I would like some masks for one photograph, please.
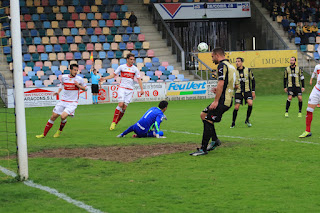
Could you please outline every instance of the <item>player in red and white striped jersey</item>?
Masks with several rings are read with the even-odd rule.
[[[115,110],[113,121],[110,127],[110,130],[113,130],[123,116],[128,105],[131,102],[133,94],[133,89],[134,77],[136,77],[138,81],[139,85],[141,89],[140,94],[143,95],[144,93],[141,79],[139,70],[138,69],[135,65],[133,65],[135,58],[133,54],[128,54],[126,58],[127,58],[127,63],[119,66],[114,73],[106,77],[100,78],[100,82],[105,80],[114,78],[116,75],[120,75],[121,79],[121,82],[118,91],[118,105]]]
[[[59,95],[62,90],[60,100],[57,104],[53,110],[52,116],[48,121],[44,130],[43,134],[35,136],[38,138],[44,138],[53,125],[55,120],[61,115],[61,122],[60,127],[54,135],[54,137],[59,137],[67,121],[67,116],[74,116],[75,110],[77,108],[80,90],[80,89],[86,91],[87,88],[84,82],[83,78],[77,75],[78,69],[78,65],[72,64],[70,67],[70,75],[64,74],[61,79],[60,89],[52,95]]]
[[[317,105],[318,104],[320,104],[320,64],[319,64],[317,65],[316,65],[313,73],[310,79],[310,85],[312,85],[312,79],[316,77],[317,77],[317,82],[312,91],[309,97],[308,105],[307,109],[306,120],[306,131],[302,133],[299,137],[302,138],[308,137],[312,135],[311,130],[311,124],[313,117],[313,112]]]

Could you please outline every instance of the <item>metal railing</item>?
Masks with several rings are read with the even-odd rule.
[[[8,107],[8,88],[9,88],[8,84],[7,84],[5,79],[1,73],[0,74],[0,97],[2,100],[5,106]]]
[[[299,52],[302,56],[303,57],[299,57],[299,62],[298,60],[299,64],[298,62],[299,67],[301,67],[305,73],[307,73],[311,75],[314,69],[315,65],[319,64],[319,60],[315,60],[313,56],[311,56],[306,53],[299,50]]]
[[[207,64],[200,59],[198,57],[198,53],[190,53],[191,63],[193,63],[188,66],[193,69],[190,71],[198,78],[202,80],[213,80],[213,78],[209,78],[209,76],[215,72],[215,70],[211,69]],[[205,72],[205,77],[204,75]]]
[[[163,39],[166,39],[167,46],[171,46],[171,50],[172,54],[175,54],[178,62],[182,62],[181,63],[182,70],[185,70],[185,52],[167,25],[155,7],[153,3],[152,5],[153,15],[153,23],[156,24],[157,28],[157,29],[161,34]]]

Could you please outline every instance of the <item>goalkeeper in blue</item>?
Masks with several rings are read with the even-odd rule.
[[[168,103],[167,101],[161,101],[158,106],[159,107],[153,107],[148,110],[141,118],[137,123],[129,127],[129,128],[119,135],[116,137],[123,137],[129,133],[131,132],[135,132],[137,134],[132,136],[134,137],[140,137],[138,138],[150,137],[165,138],[162,131],[160,131],[160,125],[163,120],[167,118],[164,114],[164,113],[167,109]]]

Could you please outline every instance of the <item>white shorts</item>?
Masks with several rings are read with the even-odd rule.
[[[71,102],[59,101],[58,103],[53,110],[53,112],[60,115],[64,112],[68,113],[68,115],[73,116],[74,116],[76,108],[77,108],[78,103],[76,102]]]
[[[314,87],[309,97],[308,104],[312,104],[315,105],[320,104],[320,91],[315,87]]]
[[[133,94],[133,90],[129,90],[124,88],[119,88],[118,91],[118,102],[124,102],[127,106],[132,100]]]

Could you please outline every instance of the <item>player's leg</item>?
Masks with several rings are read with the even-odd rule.
[[[307,109],[306,120],[306,128],[305,132],[302,133],[299,137],[301,138],[308,137],[312,135],[311,130],[311,124],[313,117],[313,112],[317,105],[318,104],[320,103],[320,92],[318,91],[314,88],[311,93],[309,97],[308,105]]]
[[[52,127],[55,121],[59,116],[59,114],[58,114],[54,112],[53,111],[52,115],[48,121],[45,127],[43,134],[39,135],[36,135],[37,138],[42,138],[46,137],[47,134]]]
[[[234,128],[235,127],[235,123],[237,116],[240,105],[240,103],[236,103],[234,109],[233,114],[233,118],[232,123],[230,127],[230,128]]]
[[[301,112],[303,103],[302,100],[302,94],[300,95],[298,95],[298,102],[299,110],[298,117],[302,117],[302,116]]]
[[[123,137],[129,133],[134,131],[136,124],[135,124],[131,126],[126,130],[122,133],[117,136],[118,137]]]
[[[253,125],[249,122],[250,115],[251,116],[253,105],[253,100],[248,98],[247,101],[248,106],[246,120],[245,122],[249,128],[250,127]]]
[[[124,102],[122,107],[122,111],[121,111],[117,121],[116,122],[117,125],[118,123],[122,118],[127,108],[127,107],[132,100],[133,94],[133,90],[125,90]]]
[[[203,123],[204,127],[203,131],[202,144],[202,148],[206,142],[207,146],[211,137],[211,131],[212,129],[210,127],[211,124],[207,121],[206,120],[207,114],[209,110],[210,109],[208,109],[210,105],[202,111],[200,115],[200,117]],[[207,154],[207,147],[206,145],[205,147],[205,151],[201,148],[197,148],[197,151],[192,153],[189,154],[193,156],[203,155]]]
[[[61,114],[60,116],[61,118],[60,126],[58,130],[56,132],[53,137],[57,138],[58,137],[60,136],[67,122],[67,117],[70,116],[74,116],[76,108],[77,108],[77,103],[73,102],[75,103],[66,103],[66,106],[64,110]]]
[[[286,108],[285,117],[289,117],[289,114],[288,113],[292,99],[292,95],[288,95],[288,98],[286,104]],[[292,91],[287,91],[289,92],[287,93],[291,92],[292,94]],[[287,89],[289,90],[289,88]]]
[[[126,89],[120,88],[118,90],[118,105],[115,110],[113,120],[110,127],[110,130],[114,130],[117,123],[116,123],[120,115],[120,112],[122,112],[122,108],[124,104],[125,90]]]

